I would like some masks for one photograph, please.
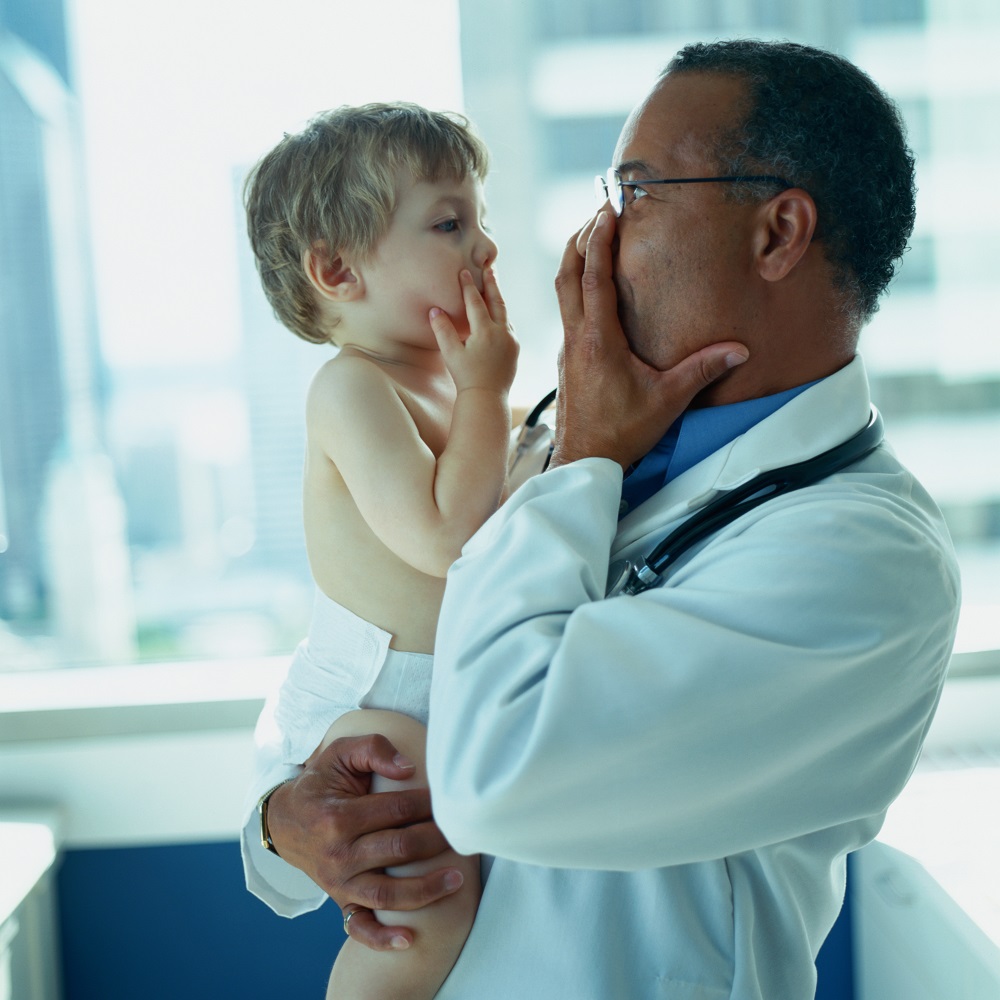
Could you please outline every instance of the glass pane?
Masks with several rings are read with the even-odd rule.
[[[566,239],[593,211],[592,177],[608,167],[621,123],[677,47],[696,36],[746,33],[804,41],[840,50],[863,66],[900,101],[919,160],[918,225],[900,274],[861,345],[895,446],[940,500],[955,536],[965,575],[964,643],[995,648],[1000,640],[1000,466],[990,460],[1000,433],[1000,347],[995,336],[995,279],[1000,213],[994,175],[999,132],[990,127],[1000,95],[1000,65],[994,56],[1000,10],[992,4],[928,5],[912,0],[846,5],[760,1],[486,4],[473,0],[388,3],[377,32],[334,15],[328,3],[297,0],[281,6],[184,0],[166,7],[109,0],[44,0],[7,0],[0,8],[0,310],[0,668],[285,651],[305,633],[311,590],[300,525],[303,394],[325,352],[295,339],[273,319],[258,286],[242,229],[239,186],[249,165],[279,137],[325,106],[404,97],[436,107],[466,108],[491,146],[490,220],[500,246],[505,295],[522,336],[519,401],[529,402],[552,386],[560,328],[551,282]],[[339,57],[330,59],[330,35],[337,31]]]
[[[490,37],[492,47],[507,46],[507,57],[484,73],[473,41],[464,53],[466,97],[488,141],[496,149],[513,148],[516,122],[518,160],[504,160],[491,183],[499,244],[516,243],[520,273],[539,275],[509,289],[508,301],[526,303],[534,322],[528,353],[555,356],[561,328],[547,288],[567,238],[590,212],[591,178],[610,162],[615,142],[614,121],[621,123],[678,46],[708,35],[723,37],[744,33],[810,43],[841,52],[862,66],[899,101],[918,160],[918,225],[895,282],[861,341],[876,400],[884,406],[892,443],[940,501],[954,535],[963,568],[965,599],[959,648],[996,648],[1000,643],[1000,541],[996,529],[1000,466],[994,459],[1000,438],[1000,343],[995,336],[995,262],[1000,254],[1000,209],[994,176],[999,132],[992,125],[1000,98],[1000,66],[994,54],[1000,23],[1000,6],[977,3],[929,5],[917,0],[885,0],[855,5],[729,0],[708,4],[646,4],[642,37],[580,37],[572,49],[542,38],[526,39],[484,6],[469,0],[461,5],[466,39]],[[519,202],[513,192],[529,186],[545,196],[530,203]],[[488,97],[504,92],[502,104]]]
[[[295,0],[283,5],[186,0],[160,7],[120,0],[6,0],[0,7],[0,495],[0,669],[285,652],[304,636],[313,593],[301,535],[304,387],[330,351],[300,342],[275,321],[261,293],[244,235],[240,185],[249,166],[281,137],[327,106],[405,97],[437,108],[462,108],[457,9],[453,0],[414,4],[388,0],[376,33],[369,18],[344,18],[326,2]]]

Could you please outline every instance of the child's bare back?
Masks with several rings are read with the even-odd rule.
[[[393,635],[392,647],[417,652],[431,652],[444,586],[443,574],[427,572],[415,566],[391,547],[391,527],[379,533],[378,514],[372,510],[384,498],[386,517],[394,517],[393,502],[400,494],[392,456],[378,438],[381,410],[402,408],[434,461],[445,447],[456,392],[451,377],[417,378],[411,370],[399,371],[349,349],[345,349],[322,367],[313,380],[307,401],[307,440],[303,504],[306,544],[314,579],[325,595]],[[358,472],[370,481],[371,500],[360,494],[363,487],[355,485],[353,493],[329,454],[337,448],[331,437],[345,434],[340,414],[345,407],[356,407],[359,421],[371,416],[372,440]],[[362,514],[355,493],[368,512]]]

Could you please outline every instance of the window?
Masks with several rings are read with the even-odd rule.
[[[894,281],[894,287],[897,292],[904,290],[914,290],[921,287],[932,290],[935,280],[934,253],[933,239],[928,236],[911,237],[910,246],[901,263]]]
[[[860,24],[867,26],[877,26],[903,24],[919,24],[925,20],[925,0],[858,0],[858,17]]]
[[[1000,434],[1000,349],[993,334],[1000,211],[995,195],[996,131],[985,127],[1000,99],[1000,65],[993,56],[1000,11],[940,14],[920,0],[885,0],[838,8],[816,1],[570,3],[548,0],[512,8],[470,0],[391,1],[375,32],[369,19],[346,20],[320,0],[283,5],[182,0],[166,7],[115,0],[69,0],[64,19],[62,0],[8,0],[0,6],[0,649],[0,668],[286,652],[305,633],[312,590],[302,542],[299,493],[305,385],[325,353],[287,333],[273,318],[260,291],[243,232],[239,192],[246,168],[282,134],[326,106],[400,97],[469,112],[491,147],[490,220],[500,246],[505,295],[523,337],[518,387],[526,403],[552,386],[560,329],[551,283],[565,239],[593,210],[592,177],[607,168],[624,117],[676,48],[696,32],[716,38],[749,31],[832,47],[854,59],[900,100],[919,160],[918,227],[896,283],[864,337],[863,350],[897,450],[940,500],[960,549],[968,612],[987,625],[974,641],[1000,649],[1000,475],[990,457]]]
[[[619,23],[642,26],[610,34],[577,20],[572,46],[550,36],[526,37],[481,4],[467,0],[461,7],[466,38],[489,37],[492,50],[505,49],[506,58],[494,58],[488,71],[466,54],[466,96],[491,146],[518,150],[491,182],[491,201],[508,207],[495,218],[500,246],[517,241],[520,267],[537,275],[541,290],[513,288],[507,294],[514,310],[517,297],[533,306],[523,311],[535,318],[530,348],[538,355],[542,327],[549,329],[549,357],[555,357],[559,336],[558,317],[545,295],[566,239],[591,209],[591,178],[610,162],[616,138],[613,121],[622,121],[677,48],[688,41],[745,34],[794,40],[833,49],[856,61],[899,101],[918,163],[918,216],[916,229],[896,279],[861,341],[876,401],[884,406],[893,445],[940,502],[956,541],[964,579],[963,621],[958,648],[1000,648],[1000,549],[995,530],[1000,481],[992,456],[1000,439],[1000,345],[995,338],[995,276],[1000,218],[994,175],[998,132],[986,126],[1000,98],[1000,67],[993,55],[1000,23],[1000,9],[987,13],[983,5],[948,5],[940,10],[919,0],[881,0],[853,6],[759,0],[721,4],[628,4]],[[543,0],[539,6],[551,14],[571,5],[579,12],[588,7]],[[518,201],[517,194],[528,189],[545,193],[537,202]],[[502,108],[488,95],[506,93]]]
[[[554,174],[603,174],[607,167],[597,168],[593,164],[605,162],[610,166],[614,149],[622,124],[622,118],[618,115],[599,118],[563,118],[552,119],[545,123],[546,134],[543,141],[547,156],[548,169]]]
[[[285,5],[184,0],[164,8],[115,0],[69,0],[63,17],[63,0],[8,0],[0,6],[0,516],[0,670],[66,664],[286,652],[303,636],[311,604],[311,585],[302,542],[300,490],[305,383],[323,359],[323,349],[300,342],[274,320],[258,286],[241,220],[240,189],[247,168],[282,135],[325,107],[404,96],[440,108],[462,108],[457,12],[451,0],[390,4],[375,33],[369,19],[343,18],[326,3],[301,0]]]

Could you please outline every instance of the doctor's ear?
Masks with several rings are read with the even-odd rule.
[[[340,303],[355,300],[364,294],[364,286],[360,276],[339,253],[331,252],[325,242],[317,241],[303,253],[303,269],[308,280],[321,297],[332,302]]]
[[[802,188],[790,188],[780,193],[764,205],[756,235],[755,245],[758,274],[767,281],[777,281],[787,276],[802,259],[811,243],[816,229],[818,215],[815,203],[810,195]]]

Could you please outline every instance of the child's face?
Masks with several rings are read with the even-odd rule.
[[[497,247],[483,226],[484,206],[481,183],[472,176],[462,180],[416,181],[408,179],[401,183],[396,206],[387,233],[379,243],[371,260],[361,269],[365,281],[366,323],[375,325],[382,334],[409,343],[432,347],[436,342],[427,316],[434,305],[446,311],[462,336],[469,330],[458,273],[467,268],[481,292],[484,269],[497,257]]]

